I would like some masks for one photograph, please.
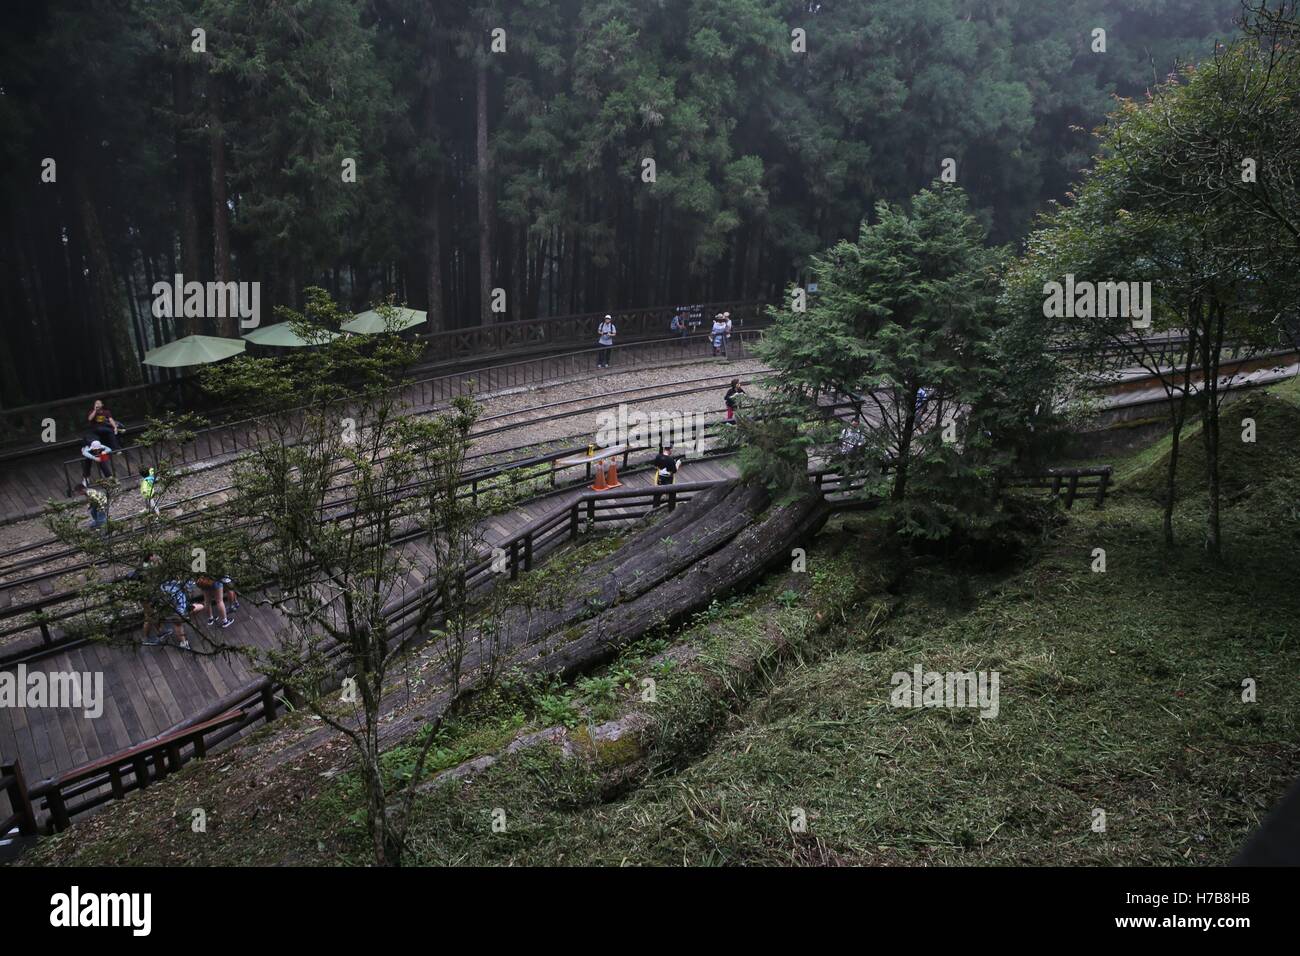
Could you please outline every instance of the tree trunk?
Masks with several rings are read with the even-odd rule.
[[[915,427],[917,386],[909,386],[903,390],[906,405],[902,431],[900,437],[895,468],[895,478],[891,498],[895,502],[902,501],[906,493],[910,456],[910,446]]]
[[[226,282],[231,280],[229,199],[226,171],[226,153],[218,77],[212,76],[210,83],[209,95],[210,107],[210,150],[213,254],[213,280],[219,282]],[[238,319],[234,314],[216,320],[219,335],[232,338],[239,336]]]
[[[492,323],[491,294],[493,286],[492,263],[492,232],[493,218],[490,197],[490,158],[488,150],[488,73],[485,55],[479,55],[476,67],[477,75],[476,90],[477,202],[479,237],[480,320],[483,325]]]
[[[142,382],[141,367],[133,348],[130,318],[124,307],[124,296],[116,276],[113,272],[105,241],[83,169],[77,168],[74,179],[89,274],[88,284],[91,312],[106,354],[111,358],[116,370],[116,380],[126,386]]]
[[[173,68],[174,111],[176,115],[175,146],[179,179],[177,202],[180,219],[181,268],[186,281],[203,281],[200,248],[201,243],[198,208],[198,168],[191,144],[187,142],[185,129],[191,109],[191,69],[185,62],[177,62]],[[197,319],[181,315],[174,317],[178,328],[185,335],[207,330],[199,328]]]
[[[1220,507],[1221,487],[1219,454],[1220,448],[1219,425],[1219,377],[1225,316],[1223,303],[1215,299],[1210,308],[1212,326],[1204,334],[1203,363],[1203,410],[1202,431],[1205,444],[1208,492],[1207,549],[1212,559],[1217,561],[1221,555],[1221,534]]]
[[[428,221],[428,235],[426,249],[426,277],[428,304],[429,332],[440,332],[446,329],[444,301],[439,190],[441,178],[435,173],[432,182],[429,201]]]
[[[653,629],[678,623],[717,599],[755,583],[768,568],[781,561],[788,561],[792,547],[814,535],[828,518],[831,509],[820,495],[815,493],[769,511],[761,521],[746,528],[717,551],[690,565],[686,570],[631,601],[619,603],[581,625],[575,636],[569,629],[536,646],[522,666],[525,671],[543,672],[567,679],[612,659],[617,653]]]
[[[1172,521],[1175,505],[1176,481],[1176,472],[1180,448],[1181,431],[1185,423],[1189,400],[1191,375],[1196,353],[1196,330],[1199,326],[1199,319],[1189,324],[1187,353],[1184,362],[1181,396],[1174,405],[1171,398],[1171,417],[1172,421],[1170,461],[1166,479],[1163,521],[1164,544],[1168,548],[1172,548],[1175,543]],[[1194,307],[1199,310],[1199,304]]]

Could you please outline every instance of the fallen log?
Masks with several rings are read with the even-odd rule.
[[[513,645],[531,644],[558,630],[567,628],[616,604],[637,598],[719,549],[751,524],[768,504],[769,496],[763,488],[730,483],[709,491],[671,513],[666,519],[642,530],[609,555],[583,570],[585,585],[556,608],[507,609],[499,624]]]
[[[646,577],[636,597],[611,605],[592,616],[588,605],[586,620],[551,628],[537,640],[529,642],[511,640],[504,660],[505,666],[518,666],[523,672],[555,674],[565,680],[607,662],[621,650],[658,626],[674,624],[707,607],[714,600],[754,584],[770,567],[789,560],[792,548],[814,536],[832,512],[829,504],[815,492],[793,502],[772,508],[762,518],[735,534],[725,543],[652,587]],[[388,742],[400,739],[424,722],[439,720],[453,695],[441,691],[422,710],[387,724],[380,736]],[[749,507],[766,498],[766,492],[748,489],[732,500],[734,505]],[[472,693],[484,675],[480,672],[469,678],[461,694]],[[641,535],[659,535],[662,541],[662,528],[652,527],[636,537],[648,548],[654,546]]]
[[[820,495],[810,494],[800,499],[771,509],[762,520],[745,528],[720,549],[693,563],[683,571],[630,601],[620,602],[580,624],[576,633],[553,634],[527,651],[522,660],[515,661],[526,671],[549,673],[566,679],[607,662],[622,649],[656,628],[676,624],[720,598],[755,583],[772,565],[789,560],[792,548],[818,532],[830,513],[830,507]]]

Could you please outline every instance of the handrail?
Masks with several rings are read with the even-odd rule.
[[[52,833],[70,827],[73,817],[154,782],[259,720],[268,722],[276,717],[276,695],[285,689],[266,677],[235,693],[238,701],[216,716],[196,721],[41,782],[27,792],[30,803],[44,800]],[[536,553],[533,544],[546,531],[567,523],[572,527],[568,517],[582,504],[590,505],[599,499],[654,498],[655,488],[587,492],[576,501],[530,523],[510,538],[511,578],[517,576],[521,560],[530,570]],[[393,640],[400,640],[411,616],[428,608],[427,596],[433,588],[423,588],[417,593],[405,595],[383,612],[389,621]],[[696,492],[728,483],[724,479],[661,487],[658,495],[668,497],[670,510]],[[490,555],[463,570],[467,590],[474,591],[483,585],[483,573],[490,570],[493,559]],[[344,649],[338,646],[325,653],[335,655]],[[522,551],[516,543],[528,540]],[[229,697],[220,704],[231,704]],[[255,698],[261,706],[252,706]]]
[[[29,803],[43,802],[49,815],[48,828],[52,833],[68,828],[75,816],[148,785],[179,769],[189,760],[207,755],[208,750],[260,720],[268,723],[276,718],[279,707],[273,682],[263,679],[241,693],[241,702],[220,714],[163,734],[40,782],[28,792]]]
[[[199,713],[194,720],[152,739],[40,783],[28,793],[28,812],[36,825],[31,803],[43,799],[50,814],[49,828],[55,831],[69,827],[73,817],[157,780],[261,719],[268,722],[276,717],[276,695],[286,690],[265,677]],[[493,569],[494,557],[487,554],[461,571],[466,591],[472,593],[501,573],[516,578],[520,570],[531,571],[547,536],[575,539],[581,534],[583,512],[589,521],[636,520],[655,509],[660,498],[666,499],[669,512],[696,494],[730,483],[730,478],[668,485],[585,492],[573,501],[531,521],[496,547],[505,553],[507,566],[504,570]],[[405,648],[412,639],[405,634],[421,620],[431,623],[439,603],[433,584],[426,584],[391,603],[381,612],[389,624],[390,640]],[[1112,471],[1110,465],[1090,468],[1048,469],[1049,477],[1071,481],[1070,503],[1081,479],[1099,478],[1098,507]],[[862,478],[845,478],[829,467],[809,471],[814,486],[824,495],[848,493],[862,485]],[[600,515],[598,510],[618,508],[623,514]],[[337,644],[326,655],[335,657],[345,649]],[[557,537],[560,527],[568,533]]]
[[[593,371],[602,347],[594,347],[545,357],[449,374],[400,384],[393,389],[413,392],[412,406],[431,408],[452,398],[492,390],[494,376],[498,387],[515,387],[562,379],[538,377],[526,374],[527,369],[538,364],[566,363],[570,374]],[[268,414],[220,424],[197,430],[191,438],[172,447],[182,464],[190,463],[186,448],[193,448],[195,463],[239,451],[243,433],[250,430],[256,437],[258,425],[272,416]],[[696,348],[703,356],[708,334],[677,336],[612,346],[616,354],[632,359],[619,364],[629,368],[646,362],[641,357],[642,352],[661,358],[682,358],[682,348]],[[119,454],[129,475],[135,467],[157,467],[158,457],[147,446],[133,445],[114,451],[110,461],[115,470]],[[77,457],[61,462],[66,492],[71,496],[76,480],[70,466],[80,467],[84,459]],[[733,339],[743,348],[744,342],[761,337],[762,330],[740,329],[733,332]],[[307,406],[299,406],[276,414],[290,414],[303,411]],[[207,455],[200,454],[200,442],[206,443]],[[479,381],[486,378],[486,386],[479,388]],[[245,449],[252,446],[244,437]]]
[[[592,323],[605,315],[605,311],[479,325],[433,333],[414,334],[411,338],[424,344],[426,356],[439,351],[462,360],[473,360],[475,353],[488,355],[520,345],[557,344],[577,340],[584,335],[594,335]],[[7,421],[28,417],[34,420],[53,416],[54,410],[74,407],[88,407],[96,397],[114,402],[143,394],[149,410],[169,393],[193,388],[199,376],[189,374],[159,382],[145,383],[6,409],[0,408],[0,420]],[[656,321],[663,323],[660,332],[678,306],[652,306],[618,310],[605,310],[621,324],[620,334],[636,334]],[[762,300],[734,300],[702,304],[705,311],[730,310],[737,311],[737,325],[742,328],[747,319],[758,320],[763,317]],[[48,451],[49,445],[25,448],[0,448],[0,460]],[[74,430],[82,430],[84,422],[74,422]],[[557,335],[556,329],[569,330],[569,334]],[[7,434],[16,430],[11,424]],[[55,447],[70,443],[61,441]]]
[[[16,760],[10,762],[0,761],[0,792],[7,794],[12,812],[9,816],[0,819],[0,840],[16,828],[22,835],[33,835],[37,833],[37,820],[20,762]]]
[[[34,654],[42,654],[79,642],[78,638],[56,639],[50,630],[50,625],[105,607],[101,605],[92,608],[78,607],[53,615],[40,614],[42,609],[74,599],[77,591],[64,591],[0,609],[0,622],[35,612],[41,615],[37,621],[0,632],[0,636],[8,636],[34,627],[39,629],[43,641],[36,647],[22,647],[16,655],[7,655],[0,648],[0,664],[11,663],[20,658],[26,660]],[[477,501],[481,483],[503,475],[550,462],[582,451],[586,446],[571,446],[465,474],[458,483],[462,496]],[[622,454],[623,468],[627,468],[632,453],[653,450],[653,445],[627,446]],[[336,521],[350,516],[355,512],[330,513],[327,520]],[[397,490],[415,493],[429,482],[418,482],[408,488]],[[342,499],[330,503],[330,509],[352,503],[355,499]],[[78,569],[65,567],[58,572],[62,575]],[[551,488],[556,488],[553,471],[550,477]],[[569,485],[581,483],[585,478],[576,478]],[[710,426],[706,426],[704,437],[710,435]],[[81,567],[89,566],[91,562],[85,562]],[[713,422],[714,431],[720,426]]]

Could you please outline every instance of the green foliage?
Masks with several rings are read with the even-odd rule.
[[[1060,195],[1088,156],[1085,129],[1101,121],[1113,94],[1136,95],[1180,61],[1208,56],[1238,8],[1237,0],[1164,0],[1118,8],[1109,0],[794,4],[772,0],[474,0],[465,4],[345,0],[156,0],[150,3],[90,3],[57,12],[33,3],[11,16],[0,39],[6,93],[0,100],[0,156],[16,169],[46,155],[60,159],[56,184],[25,174],[0,182],[4,260],[26,262],[32,293],[13,297],[15,320],[0,342],[0,387],[9,406],[140,378],[139,352],[191,331],[218,332],[214,318],[155,322],[138,304],[155,275],[261,282],[263,306],[303,307],[302,287],[319,284],[354,308],[400,286],[415,308],[428,308],[431,330],[483,315],[475,273],[483,242],[514,319],[696,298],[774,297],[821,250],[854,231],[878,199],[903,202],[953,158],[977,217],[999,242],[1018,237],[1042,201]],[[1088,50],[1090,31],[1102,23],[1111,37],[1104,56]],[[192,49],[194,24],[206,30],[206,51]],[[497,27],[505,30],[505,51],[486,48]],[[654,182],[640,180],[646,157],[658,164]],[[356,182],[343,181],[343,160],[356,160]],[[806,30],[806,51],[791,49],[795,28]],[[64,245],[90,272],[66,267]],[[477,176],[480,133],[488,169]]]
[[[571,729],[576,728],[582,721],[582,717],[570,692],[556,694],[548,693],[539,695],[535,700],[535,704],[542,719],[549,724],[559,724]]]
[[[1011,439],[1029,431],[1020,370],[1036,344],[1029,329],[1004,322],[996,307],[996,271],[1001,254],[984,246],[984,231],[971,214],[962,190],[938,184],[917,194],[907,208],[880,203],[873,222],[863,221],[856,243],[840,242],[813,261],[820,289],[805,311],[773,310],[774,326],[757,350],[778,372],[760,424],[741,424],[751,445],[750,472],[771,481],[773,475],[797,475],[813,451],[843,473],[864,479],[863,494],[886,497],[899,530],[909,537],[942,538],[959,525],[979,523],[991,512],[990,477],[1010,460]],[[821,422],[820,408],[828,400],[854,402],[855,419],[846,429],[836,418]],[[1053,384],[1046,376],[1035,383],[1040,396]]]

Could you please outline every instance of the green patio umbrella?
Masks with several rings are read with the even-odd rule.
[[[243,340],[201,335],[189,335],[146,353],[143,363],[154,366],[174,368],[213,363],[228,358],[245,351],[246,344]]]
[[[320,344],[340,337],[338,333],[322,329],[313,329],[310,339],[305,339],[293,330],[290,322],[282,322],[257,329],[241,338],[256,345],[278,347],[300,347]]]
[[[341,326],[345,331],[362,334],[376,334],[387,330],[385,318],[374,309],[359,314]],[[403,331],[427,321],[426,312],[403,308],[398,308],[396,321],[392,331]]]

